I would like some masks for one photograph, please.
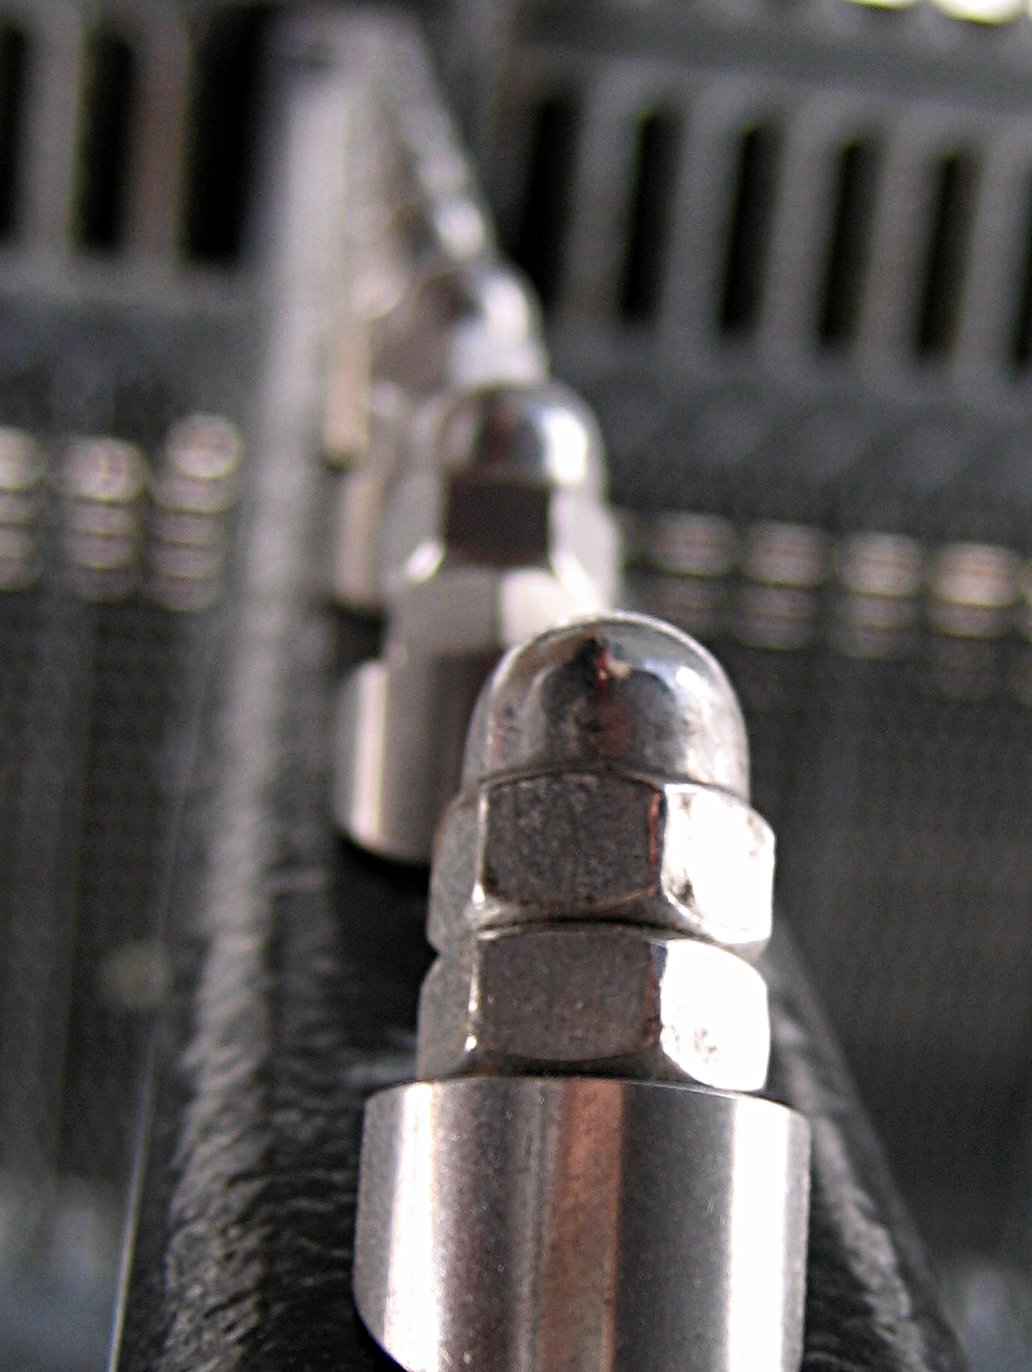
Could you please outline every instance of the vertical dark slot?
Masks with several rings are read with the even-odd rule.
[[[571,94],[559,94],[546,99],[538,108],[533,125],[524,194],[513,255],[535,285],[546,308],[555,301],[559,290],[564,236],[568,225],[576,151],[580,122],[580,102]]]
[[[818,333],[821,343],[830,346],[842,345],[853,339],[858,324],[864,275],[867,266],[879,156],[877,149],[869,144],[854,142],[842,148],[838,161],[834,206],[818,321]]]
[[[12,238],[16,232],[20,184],[29,47],[25,33],[15,25],[0,25],[0,242]]]
[[[754,126],[745,131],[740,142],[735,187],[730,220],[720,303],[719,324],[724,333],[738,333],[753,327],[758,319],[762,296],[772,211],[778,142],[777,133],[769,127]]]
[[[74,239],[83,247],[100,250],[115,250],[122,242],[125,234],[136,84],[135,58],[128,41],[116,34],[98,29],[87,40],[84,63],[84,91],[79,159],[77,204],[73,224]]]
[[[1025,226],[1024,260],[1022,266],[1012,340],[1012,361],[1015,369],[1025,370],[1032,359],[1032,185],[1029,186],[1028,208]]]
[[[949,153],[940,163],[925,262],[924,278],[918,305],[917,325],[914,338],[914,350],[920,357],[933,358],[948,352],[954,341],[962,299],[965,263],[977,178],[977,167],[973,158],[965,153]]]
[[[627,247],[620,290],[620,309],[624,318],[631,321],[647,321],[653,317],[659,305],[670,228],[674,186],[682,126],[676,116],[664,113],[651,113],[642,120],[638,131],[637,156],[631,195]]]
[[[239,257],[243,243],[256,146],[261,42],[268,15],[267,7],[251,6],[219,15],[205,27],[195,53],[189,122],[189,141],[181,247],[189,260],[229,265]]]

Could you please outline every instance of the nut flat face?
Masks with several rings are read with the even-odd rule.
[[[757,812],[734,796],[710,788],[684,785],[666,787],[660,865],[660,900],[664,909],[680,913],[685,930],[747,956],[758,956],[769,940],[772,928],[775,838],[771,828]]]
[[[771,934],[775,836],[764,820],[743,801],[726,792],[691,784],[661,784],[611,771],[570,771],[518,777],[483,786],[454,802],[444,816],[438,835],[432,878],[428,929],[431,943],[439,950],[473,933],[545,920],[557,923],[589,917],[620,920],[705,939],[748,957],[759,955]]]
[[[446,548],[458,559],[503,567],[548,566],[552,543],[550,512],[552,492],[545,484],[494,478],[475,471],[464,471],[443,476],[444,494],[440,538]]]
[[[529,907],[547,907],[553,919],[558,911],[576,915],[602,908],[616,912],[621,904],[654,896],[658,890],[660,867],[659,838],[665,806],[663,793],[648,783],[615,774],[591,773],[531,776],[485,788],[479,886],[486,899]]]
[[[605,614],[621,598],[624,555],[622,531],[609,506],[587,492],[563,490],[553,494],[550,504],[550,541],[549,564],[558,581],[565,587],[572,598],[579,598],[585,607],[577,612],[580,616]]]
[[[451,576],[459,586],[466,577],[488,572],[498,580],[496,621],[500,631],[488,646],[500,651],[559,622],[608,609],[620,582],[620,539],[614,520],[604,506],[541,486],[469,473],[446,476],[415,470],[391,486],[376,488],[383,507],[378,515],[369,509],[379,528],[377,577],[382,596],[396,614],[406,614],[405,598],[418,595],[428,580]],[[420,605],[414,633],[433,645],[434,629]],[[528,608],[528,599],[542,602],[541,609]]]
[[[466,941],[440,958],[426,980],[421,1001],[419,1076],[427,1078],[497,1071],[512,1073],[572,1071],[690,1083],[728,1090],[756,1090],[766,1078],[770,1045],[766,984],[758,972],[735,955],[692,938],[667,938],[633,926],[598,923],[589,925],[532,926]]]
[[[496,658],[512,640],[537,631],[579,608],[548,570],[529,568],[498,568],[473,564],[443,567],[412,586],[395,601],[387,638],[388,658],[411,660],[418,657],[437,660],[462,657],[482,660],[486,675]],[[462,737],[456,740],[457,749],[461,750]]]

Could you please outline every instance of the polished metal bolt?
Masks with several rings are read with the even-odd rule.
[[[544,380],[548,360],[541,338],[539,310],[531,288],[517,272],[502,263],[436,266],[414,283],[410,292],[376,329],[372,377],[365,400],[364,447],[362,460],[340,472],[336,482],[331,578],[331,594],[343,607],[362,613],[381,613],[385,600],[385,546],[391,538],[390,509],[396,490],[418,461],[427,420],[459,393],[493,385],[527,385]]]
[[[502,652],[528,636],[575,617],[608,609],[615,603],[620,567],[619,534],[605,499],[604,450],[594,416],[577,396],[557,383],[489,386],[445,397],[435,409],[422,453],[415,454],[389,494],[380,562],[389,615],[383,657],[364,664],[344,682],[338,701],[334,806],[339,825],[355,842],[382,855],[415,862],[428,862],[438,820],[459,786],[464,735],[481,685]]]
[[[40,575],[43,561],[39,543],[40,528],[44,497],[45,462],[42,451],[33,436],[20,429],[0,426],[0,591],[21,590],[32,584]]]
[[[151,597],[167,609],[192,613],[209,607],[217,597],[223,582],[230,541],[229,519],[239,497],[244,451],[243,438],[235,425],[219,415],[193,414],[174,424],[165,441],[163,464],[154,481],[148,587]]]
[[[748,746],[735,695],[716,661],[688,636],[645,616],[613,615],[551,630],[509,651],[480,695],[468,736],[462,789],[441,823],[433,869],[428,932],[439,955],[423,987],[418,1031],[418,1082],[374,1095],[365,1118],[354,1275],[358,1311],[379,1343],[407,1372],[446,1372],[467,1366],[499,1372],[789,1372],[800,1365],[808,1200],[809,1126],[795,1111],[754,1095],[765,1083],[770,1034],[765,983],[753,963],[769,935],[773,844],[769,828],[749,805]]]
[[[143,543],[145,506],[149,477],[147,462],[138,446],[108,437],[85,437],[70,441],[65,448],[60,471],[60,487],[63,500],[62,539],[75,589],[87,599],[116,600],[127,596],[137,587]]]

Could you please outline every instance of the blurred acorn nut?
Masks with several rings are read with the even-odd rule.
[[[612,607],[619,588],[620,542],[616,523],[605,502],[603,445],[591,413],[571,391],[555,383],[485,386],[442,402],[422,450],[391,491],[386,513],[383,582],[387,596],[388,624],[383,658],[360,667],[346,682],[339,700],[335,808],[339,824],[355,841],[377,852],[413,861],[427,861],[437,819],[457,788],[466,726],[479,688],[501,651],[564,620]]]
[[[373,332],[373,375],[365,401],[364,445],[358,461],[343,469],[336,482],[331,581],[333,599],[351,610],[369,614],[383,609],[390,523],[387,507],[396,505],[393,491],[422,452],[428,420],[457,393],[496,384],[524,385],[543,381],[548,360],[541,340],[539,310],[529,285],[507,265],[483,262],[433,268]]]

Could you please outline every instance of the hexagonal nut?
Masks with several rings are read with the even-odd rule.
[[[686,1082],[722,1089],[750,1091],[763,1087],[768,1067],[770,1032],[766,985],[761,975],[736,955],[691,938],[670,938],[631,926],[598,924],[555,927],[532,926],[470,939],[437,960],[425,982],[420,1005],[418,1074],[425,1079],[498,1071],[529,1073],[578,1072]]]
[[[383,597],[393,613],[410,594],[449,597],[453,590],[423,589],[447,561],[447,574],[465,576],[470,570],[483,569],[495,580],[492,647],[506,648],[569,617],[601,613],[614,605],[620,583],[621,549],[619,529],[611,513],[591,496],[505,481],[488,481],[476,474],[460,473],[449,476],[420,473],[403,478],[384,494],[378,571]],[[419,606],[420,617],[430,611]]]
[[[611,607],[617,596],[622,558],[620,531],[604,500],[604,458],[597,427],[581,402],[566,388],[552,385],[496,385],[476,388],[426,404],[413,421],[406,469],[389,490],[383,524],[382,567],[384,594],[389,601],[425,576],[447,556],[449,562],[509,569],[536,569],[548,572],[587,614]],[[526,619],[514,625],[507,643],[517,642]]]
[[[439,951],[475,932],[538,921],[623,920],[702,938],[752,958],[763,949],[771,933],[775,836],[769,826],[746,802],[720,789],[689,783],[660,783],[601,770],[547,773],[486,783],[458,798],[447,811],[438,832],[432,876],[428,928],[431,943]]]

